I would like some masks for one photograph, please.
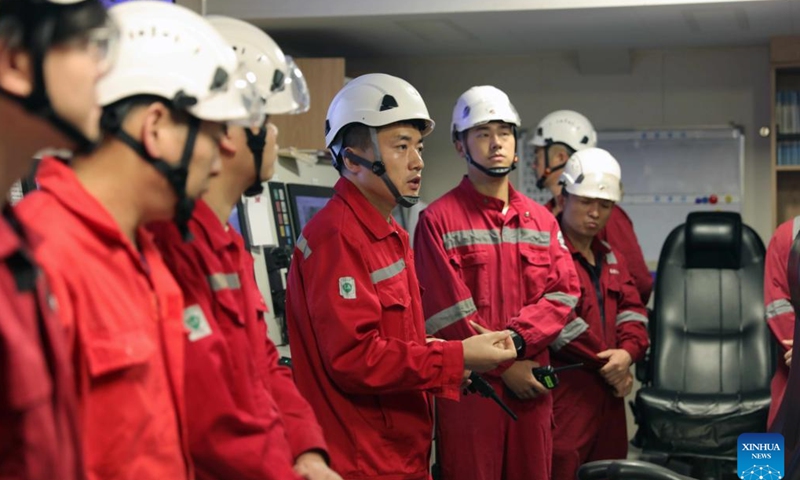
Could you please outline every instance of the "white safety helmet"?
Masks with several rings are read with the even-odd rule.
[[[521,126],[520,116],[510,100],[507,94],[495,87],[486,85],[487,86],[475,86],[466,91],[458,98],[452,114],[451,131],[452,142],[458,141],[458,135],[471,128],[494,121],[501,121],[513,125],[517,128]]]
[[[310,108],[310,94],[306,80],[301,70],[297,65],[292,57],[287,55],[286,59],[288,66],[288,75],[285,88],[271,97],[269,105],[270,113],[279,114],[297,114],[307,112]]]
[[[598,148],[587,148],[573,154],[568,160],[560,177],[560,181],[568,193],[581,197],[602,199],[619,202],[621,198],[621,170],[618,162],[608,151]]]
[[[286,93],[291,100],[292,88],[301,83],[291,76],[297,74],[293,70],[294,62],[289,59],[274,40],[266,33],[250,23],[229,17],[213,15],[205,17],[211,24],[233,48],[247,72],[247,76],[254,80],[262,100],[264,113],[269,115],[293,113],[299,106],[286,105]],[[307,85],[302,81],[301,87],[307,92]]]
[[[327,114],[325,126],[326,144],[331,151],[335,168],[341,168],[344,131],[349,125],[360,124],[369,127],[374,156],[373,162],[350,151],[343,154],[381,178],[399,205],[408,208],[418,203],[419,196],[403,196],[388,175],[382,158],[377,136],[378,128],[405,121],[417,121],[422,123],[421,134],[423,138],[432,131],[435,125],[419,92],[405,80],[385,74],[366,74],[352,80],[339,91],[332,101]]]
[[[153,1],[136,1],[114,5],[108,13],[120,28],[121,38],[116,66],[98,82],[98,96],[101,105],[106,106],[135,95],[152,95],[171,101],[175,107],[182,108],[195,117],[206,121],[231,123],[249,126],[263,122],[263,111],[253,77],[248,78],[230,46],[203,17],[184,7],[169,3]]]
[[[597,135],[590,121],[580,113],[569,110],[558,110],[546,115],[539,123],[536,129],[534,137],[531,142],[533,146],[544,147],[554,144],[563,144],[575,151],[580,151],[587,148],[594,148],[597,144]]]
[[[246,72],[245,76],[253,82],[259,94],[258,101],[262,111],[265,115],[290,113],[291,109],[275,101],[287,91],[287,84],[290,80],[290,67],[287,58],[274,40],[267,34],[258,28],[244,21],[224,16],[208,16],[207,19],[231,46],[238,57]],[[263,163],[264,153],[267,143],[267,127],[261,124],[256,132],[246,129],[247,145],[253,157],[256,174],[251,185],[243,193],[247,196],[255,196],[263,193],[263,184],[260,174]]]
[[[421,132],[423,137],[431,133],[435,125],[419,92],[409,83],[403,79],[385,74],[375,73],[360,76],[352,80],[339,91],[331,102],[326,116],[325,131],[326,145],[330,150],[336,162],[341,152],[344,128],[352,124],[361,124],[371,127],[378,128],[402,121],[419,120],[425,124]]]

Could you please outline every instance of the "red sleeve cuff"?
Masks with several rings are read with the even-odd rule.
[[[458,401],[461,395],[461,387],[464,376],[463,344],[459,341],[448,341],[446,342],[435,342],[437,347],[441,344],[442,354],[442,380],[440,388],[431,392],[439,398],[448,399]]]
[[[328,464],[330,464],[330,458],[328,454],[327,447],[321,428],[315,422],[310,422],[302,428],[294,428],[292,432],[287,429],[288,438],[293,457],[296,459],[302,454],[310,451],[314,451],[321,454],[325,459]]]
[[[638,342],[632,341],[622,341],[618,347],[628,352],[632,359],[632,363],[636,363],[640,361],[644,358],[646,351],[646,347],[642,348]]]

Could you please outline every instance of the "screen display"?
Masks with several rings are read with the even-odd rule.
[[[288,205],[291,215],[291,219],[293,234],[293,238],[299,236],[306,224],[310,221],[313,216],[323,208],[334,194],[334,188],[311,185],[293,184],[287,184],[286,187]],[[284,220],[288,220],[284,215]],[[279,213],[279,221],[281,213]]]
[[[297,213],[297,219],[298,225],[301,231],[314,215],[326,205],[330,198],[311,196],[305,196],[299,195],[294,198],[295,205]]]

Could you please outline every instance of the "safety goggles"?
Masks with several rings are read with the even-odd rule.
[[[236,70],[228,74],[222,67],[218,69],[207,96],[198,99],[196,103],[188,107],[189,112],[200,119],[243,127],[259,127],[264,124],[264,105],[256,85],[256,75],[247,69],[243,63],[239,63]]]
[[[307,83],[301,71],[291,56],[286,57],[288,67],[289,75],[287,76],[285,88],[291,92],[292,98],[296,105],[295,109],[286,113],[294,114],[303,113],[308,111],[310,107],[310,94]]]
[[[104,25],[87,31],[65,41],[63,45],[85,50],[91,53],[98,65],[99,71],[103,74],[107,73],[113,66],[116,61],[117,57],[120,36],[120,32],[115,23],[110,18]]]

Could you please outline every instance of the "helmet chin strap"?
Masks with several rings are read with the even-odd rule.
[[[495,178],[501,178],[508,175],[518,167],[515,161],[510,166],[504,167],[500,167],[488,168],[475,161],[469,151],[466,140],[466,129],[464,132],[460,132],[458,135],[464,149],[465,157],[469,163],[488,176]],[[515,139],[516,137],[516,128],[515,130]]]
[[[545,188],[545,183],[550,174],[562,169],[566,166],[566,162],[562,163],[561,165],[551,168],[549,162],[549,153],[551,146],[556,143],[549,143],[544,148],[545,172],[550,171],[538,178],[536,184],[537,188],[541,190]],[[572,150],[570,147],[566,147],[571,151]]]
[[[104,109],[101,119],[102,129],[114,136],[130,148],[151,165],[162,175],[166,178],[177,197],[177,202],[173,219],[185,242],[193,238],[188,226],[195,206],[195,200],[189,197],[186,190],[190,164],[201,125],[201,121],[197,117],[189,116],[189,128],[179,164],[175,166],[160,158],[154,157],[147,152],[145,146],[122,129],[122,121],[126,112],[117,110],[112,106]]]
[[[377,138],[377,129],[370,127],[369,129],[376,160],[373,162],[350,151],[344,150],[344,156],[362,166],[370,169],[373,173],[381,178],[399,205],[405,208],[411,208],[419,202],[419,196],[403,196],[388,176],[384,163],[382,159]]]
[[[247,139],[247,144],[249,149],[253,155],[256,173],[256,177],[253,184],[247,188],[244,193],[245,196],[255,196],[263,193],[263,183],[261,179],[261,170],[263,163],[263,156],[266,145],[266,141],[267,129],[265,124],[260,129],[258,133],[254,134],[249,128],[245,128]]]

